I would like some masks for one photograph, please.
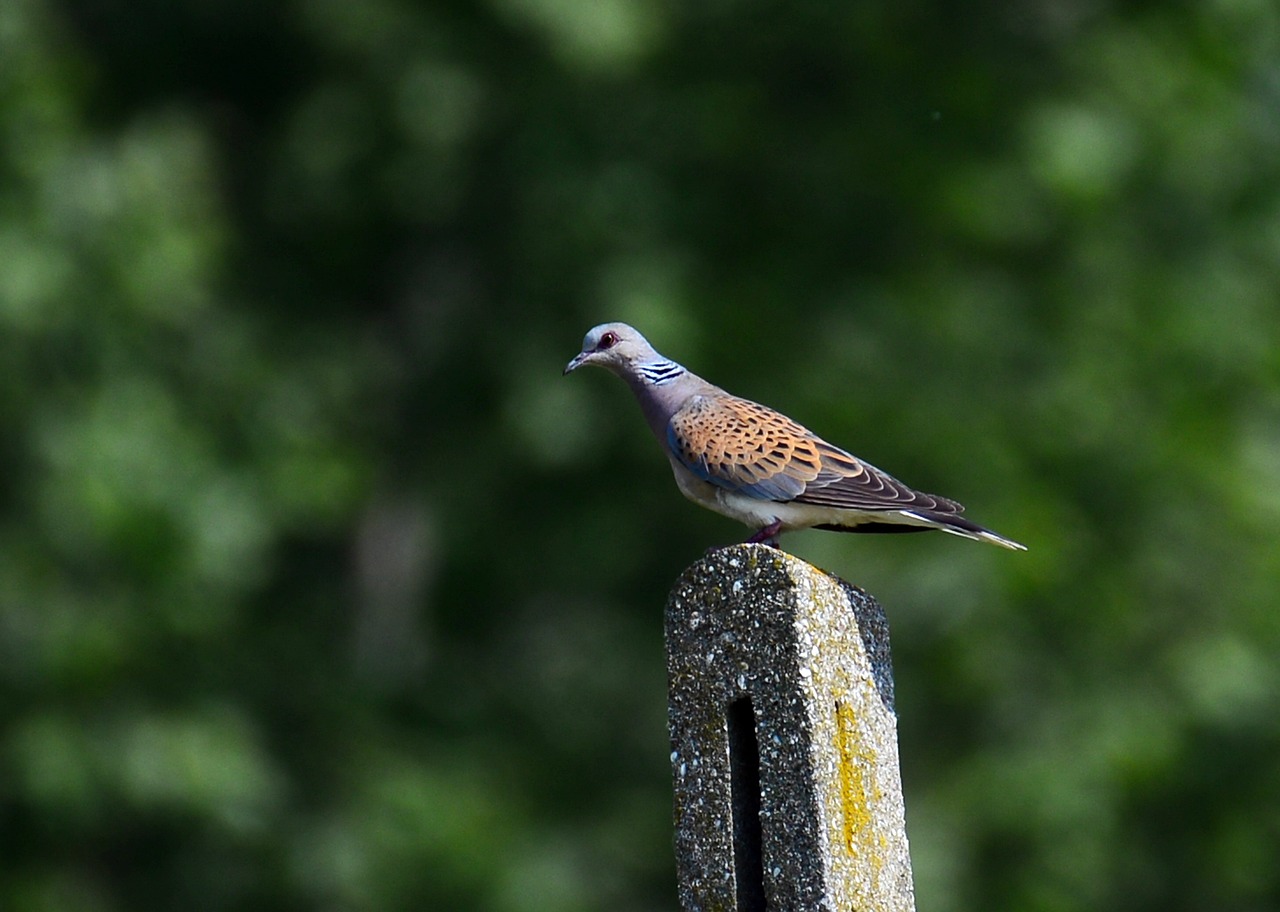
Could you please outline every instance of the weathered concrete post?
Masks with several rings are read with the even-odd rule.
[[[853,912],[857,910],[915,910],[900,780],[887,623],[880,605],[865,593],[784,552],[761,545],[740,545],[716,551],[689,568],[679,579],[668,601],[665,624],[680,902],[685,912]]]

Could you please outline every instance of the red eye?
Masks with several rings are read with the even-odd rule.
[[[606,350],[611,348],[618,343],[619,339],[616,333],[611,331],[603,334],[596,349],[601,350]]]

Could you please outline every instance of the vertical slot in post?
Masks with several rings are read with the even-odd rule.
[[[736,900],[736,912],[766,912],[763,874],[759,746],[756,733],[756,717],[749,695],[729,703],[727,714],[727,725],[730,771]]]

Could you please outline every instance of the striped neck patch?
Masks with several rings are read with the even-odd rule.
[[[660,386],[675,380],[686,373],[685,368],[675,362],[665,359],[643,363],[636,367],[636,372],[648,382],[656,386]]]

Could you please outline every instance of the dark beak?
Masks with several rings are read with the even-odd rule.
[[[586,360],[590,353],[588,352],[581,352],[572,359],[565,368],[562,375],[566,375],[581,366]]]

